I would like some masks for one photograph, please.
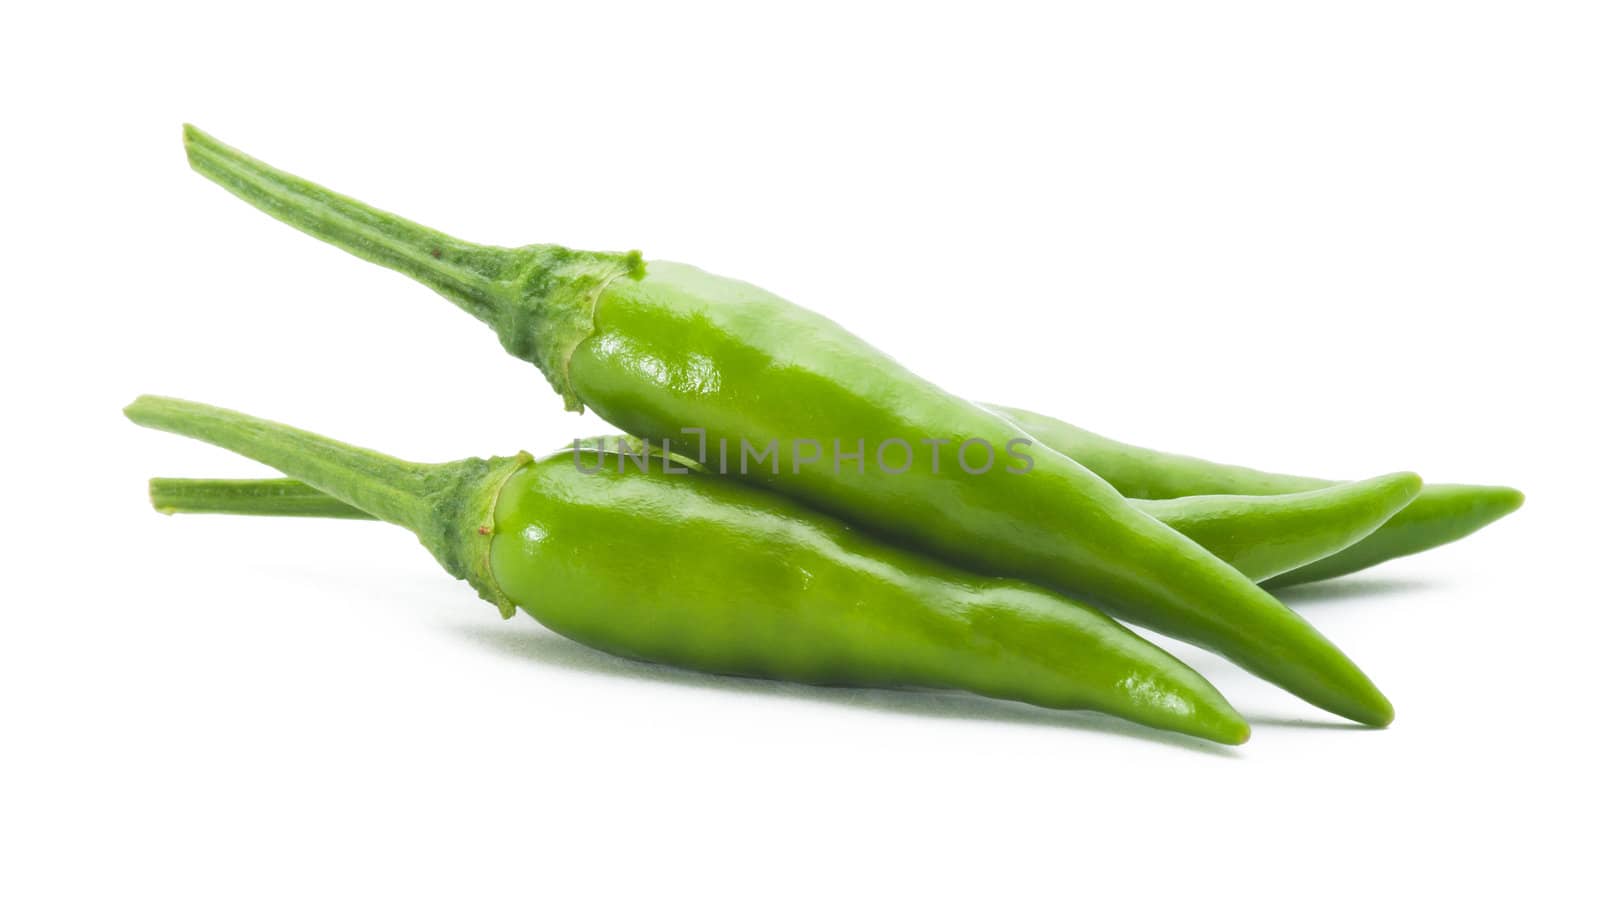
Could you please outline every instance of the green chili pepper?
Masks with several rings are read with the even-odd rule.
[[[735,449],[741,476],[980,572],[1021,578],[1091,602],[1122,618],[1209,648],[1323,708],[1362,723],[1390,723],[1394,708],[1359,668],[1301,617],[1198,545],[1131,506],[1110,485],[1064,455],[1038,446],[1016,453],[1029,440],[1006,418],[940,390],[832,322],[751,285],[671,262],[644,263],[639,254],[591,253],[544,244],[508,249],[464,243],[273,169],[190,127],[184,137],[193,168],[271,215],[359,256],[411,275],[493,327],[508,351],[537,365],[573,410],[589,406],[622,431],[655,441],[685,442],[685,429],[702,430],[709,447]],[[1000,448],[1028,467],[996,463]],[[792,448],[792,466],[779,469],[783,448]]]
[[[1272,496],[1198,495],[1162,500],[1135,500],[1132,504],[1192,539],[1254,581],[1262,582],[1325,558],[1362,541],[1408,506],[1423,488],[1421,477],[1411,473],[1400,473],[1296,493]]]
[[[1399,473],[1300,493],[1265,496],[1209,495],[1163,500],[1136,500],[1134,505],[1199,543],[1213,554],[1257,582],[1335,553],[1371,533],[1412,500],[1423,486],[1418,475]],[[150,481],[151,504],[164,513],[207,513],[361,519],[377,518],[294,479],[201,479],[157,478]],[[678,461],[688,467],[693,461]]]
[[[1008,417],[1044,445],[1069,456],[1102,477],[1129,498],[1164,499],[1198,494],[1273,495],[1302,492],[1334,485],[1334,481],[1271,473],[1133,446],[1088,431],[1043,414],[997,405],[984,405]],[[1372,534],[1344,550],[1271,579],[1264,584],[1275,588],[1326,579],[1358,571],[1391,559],[1420,552],[1460,539],[1520,508],[1525,497],[1519,490],[1498,486],[1428,484],[1418,497]]]
[[[142,396],[125,410],[139,424],[199,439],[243,454],[294,476],[357,509],[412,530],[450,573],[466,580],[508,618],[519,607],[559,634],[613,654],[704,671],[829,685],[946,687],[1053,708],[1097,710],[1148,725],[1234,745],[1248,739],[1249,726],[1201,675],[1096,610],[1015,580],[979,577],[891,545],[779,495],[703,473],[668,474],[607,466],[612,456],[597,451],[563,452],[537,462],[527,456],[427,465],[409,463],[239,413],[173,399]]]

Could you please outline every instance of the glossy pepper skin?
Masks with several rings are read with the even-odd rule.
[[[1134,501],[1135,506],[1201,544],[1206,550],[1257,582],[1338,552],[1378,528],[1416,496],[1421,487],[1420,477],[1407,472],[1300,493],[1264,496],[1209,495],[1154,501]],[[367,519],[376,517],[293,479],[203,479],[157,478],[150,481],[152,506],[165,513],[201,513]],[[679,460],[685,466],[695,466],[692,460]]]
[[[1069,456],[1107,480],[1128,498],[1167,499],[1203,494],[1240,495],[1273,495],[1304,492],[1338,484],[1329,480],[1272,473],[1139,447],[1107,438],[1046,415],[999,405],[985,405],[1009,418],[1043,444]],[[1265,584],[1277,588],[1331,578],[1365,569],[1388,560],[1423,551],[1463,538],[1518,509],[1525,498],[1519,490],[1501,486],[1426,484],[1419,496],[1368,537],[1342,551],[1277,576]]]
[[[414,530],[447,569],[469,582],[508,617],[519,607],[559,634],[613,654],[702,671],[828,685],[949,688],[1053,708],[1098,710],[1144,724],[1233,745],[1248,738],[1249,727],[1209,683],[1180,662],[1094,609],[1014,580],[979,577],[890,545],[778,495],[702,473],[617,472],[610,454],[567,451],[536,462],[526,456],[429,466],[407,463],[242,414],[173,399],[142,397],[125,411],[136,423],[212,442],[294,475],[343,502]]]
[[[1109,484],[1064,455],[1036,445],[1032,471],[1016,475],[998,467],[977,476],[949,464],[938,472],[926,453],[894,476],[896,440],[915,450],[923,440],[984,441],[998,451],[1019,437],[1017,426],[999,415],[942,391],[832,322],[754,286],[678,263],[644,263],[638,255],[582,252],[545,244],[506,250],[459,241],[268,167],[190,127],[184,138],[192,168],[269,214],[364,258],[412,275],[493,327],[507,350],[537,365],[573,410],[590,406],[611,424],[644,439],[685,441],[684,429],[703,429],[710,447],[819,442],[819,459],[796,472],[748,471],[750,480],[979,572],[1019,578],[1089,601],[1119,617],[1211,649],[1321,707],[1359,722],[1383,726],[1393,719],[1393,707],[1362,671],[1310,624],[1200,546],[1131,506]],[[868,454],[889,446],[890,459],[854,469],[852,440]]]

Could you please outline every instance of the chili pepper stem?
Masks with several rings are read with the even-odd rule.
[[[157,477],[148,481],[151,505],[162,514],[191,513],[216,513],[249,515],[374,520],[372,515],[297,480],[285,479],[206,479]]]
[[[504,248],[465,242],[390,213],[372,207],[265,164],[221,142],[190,124],[184,126],[184,145],[192,169],[271,216],[354,255],[402,273],[430,287],[494,329],[509,352],[540,367],[571,409],[582,408],[566,381],[566,367],[573,348],[592,331],[593,305],[601,290],[616,277],[642,278],[645,264],[637,250],[623,254],[577,251],[551,244]]]
[[[237,196],[286,223],[364,259],[400,271],[434,288],[480,319],[486,319],[498,304],[497,287],[519,265],[514,251],[471,244],[369,206],[273,168],[222,143],[191,125],[184,125],[184,144],[191,167]]]
[[[280,424],[199,403],[155,396],[141,396],[123,411],[136,424],[207,442],[257,460],[382,520],[409,528],[451,574],[469,581],[508,618],[515,608],[499,593],[488,571],[487,554],[493,527],[492,509],[499,487],[509,475],[527,462],[527,457],[464,460],[445,464],[423,464],[408,462]]]

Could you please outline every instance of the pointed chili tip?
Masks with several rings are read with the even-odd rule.
[[[1376,728],[1384,728],[1389,726],[1395,718],[1395,710],[1391,702],[1385,696],[1379,695],[1371,702],[1371,708],[1360,716],[1353,717],[1354,721]]]
[[[1241,714],[1208,684],[1205,687],[1208,698],[1201,704],[1189,709],[1192,716],[1185,725],[1175,727],[1169,726],[1197,737],[1221,744],[1234,746],[1241,745],[1248,741],[1252,733],[1250,725]]]
[[[1475,521],[1471,529],[1475,531],[1516,511],[1522,507],[1526,498],[1522,491],[1506,486],[1483,486],[1471,485],[1447,487],[1457,491],[1463,499],[1470,503]]]
[[[1507,486],[1481,485],[1464,485],[1443,485],[1439,487],[1442,494],[1450,498],[1466,512],[1463,516],[1469,518],[1471,527],[1468,532],[1477,530],[1520,509],[1526,500],[1523,491]]]
[[[1392,493],[1393,511],[1396,513],[1420,496],[1425,486],[1425,480],[1415,472],[1403,471],[1385,476]]]
[[[1162,727],[1175,730],[1197,738],[1223,745],[1238,746],[1247,742],[1251,736],[1251,728],[1241,715],[1231,709],[1196,712],[1196,717],[1188,722],[1180,724],[1162,723]]]
[[[1389,475],[1389,479],[1394,481],[1398,486],[1402,486],[1410,490],[1413,494],[1420,493],[1424,485],[1424,479],[1419,473],[1408,471],[1401,471]]]
[[[1521,508],[1525,501],[1525,495],[1522,491],[1508,487],[1501,487],[1500,501],[1503,511],[1502,516],[1513,512]]]
[[[1425,486],[1425,481],[1419,474],[1409,471],[1397,471],[1357,483],[1349,483],[1348,485],[1361,485],[1381,490],[1386,498],[1393,502],[1396,511],[1404,507],[1421,494]]]
[[[1395,707],[1370,679],[1346,659],[1344,671],[1337,687],[1329,686],[1333,691],[1321,693],[1319,698],[1303,696],[1317,706],[1359,724],[1379,728],[1386,727],[1392,723],[1395,717]]]

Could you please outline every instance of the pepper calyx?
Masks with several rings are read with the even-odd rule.
[[[555,245],[528,245],[512,252],[522,260],[503,287],[504,294],[491,323],[506,351],[537,366],[563,400],[567,410],[582,412],[585,406],[572,388],[568,372],[571,357],[577,346],[594,332],[595,307],[605,288],[618,278],[643,279],[647,268],[640,251],[621,253],[579,251]]]
[[[534,460],[526,451],[511,457],[472,458],[445,465],[429,475],[438,482],[429,487],[425,496],[432,512],[427,530],[418,532],[420,540],[451,575],[468,582],[482,598],[495,606],[504,620],[515,616],[517,605],[500,587],[492,572],[491,548],[495,533],[495,509],[506,480]]]

